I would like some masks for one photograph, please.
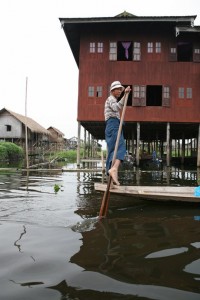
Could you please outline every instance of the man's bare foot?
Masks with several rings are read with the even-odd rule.
[[[112,177],[113,183],[119,186],[120,184],[118,180],[118,173],[116,168],[111,168],[108,172],[111,177]]]
[[[117,189],[117,185],[112,182],[114,181],[112,181],[111,180],[110,189]]]

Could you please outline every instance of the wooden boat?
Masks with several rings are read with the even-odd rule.
[[[111,188],[110,191],[111,194],[121,194],[139,198],[155,200],[170,201],[192,202],[200,202],[200,197],[196,196],[195,197],[194,191],[195,193],[195,187],[181,186],[114,186],[114,188]],[[100,191],[104,192],[106,190],[107,184],[97,183],[96,182],[94,186],[96,191]]]

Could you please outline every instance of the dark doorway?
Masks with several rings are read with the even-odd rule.
[[[160,85],[147,85],[146,92],[146,106],[162,106],[162,86]]]

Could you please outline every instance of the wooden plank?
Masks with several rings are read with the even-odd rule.
[[[186,187],[166,186],[115,186],[114,188],[110,189],[110,193],[120,194],[132,196],[141,198],[146,199],[158,200],[169,201],[196,202],[200,202],[200,197],[198,197],[194,196],[194,191],[195,187]],[[105,192],[106,184],[99,183],[95,183],[94,188],[95,186],[95,190]]]
[[[102,159],[94,159],[90,158],[92,159],[81,159],[81,162],[84,163],[101,163],[102,161]]]

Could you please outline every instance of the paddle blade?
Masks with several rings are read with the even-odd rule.
[[[105,190],[102,201],[99,215],[100,218],[106,217],[108,208],[108,204],[110,196],[110,187],[112,178],[109,175],[109,178],[106,190]]]

